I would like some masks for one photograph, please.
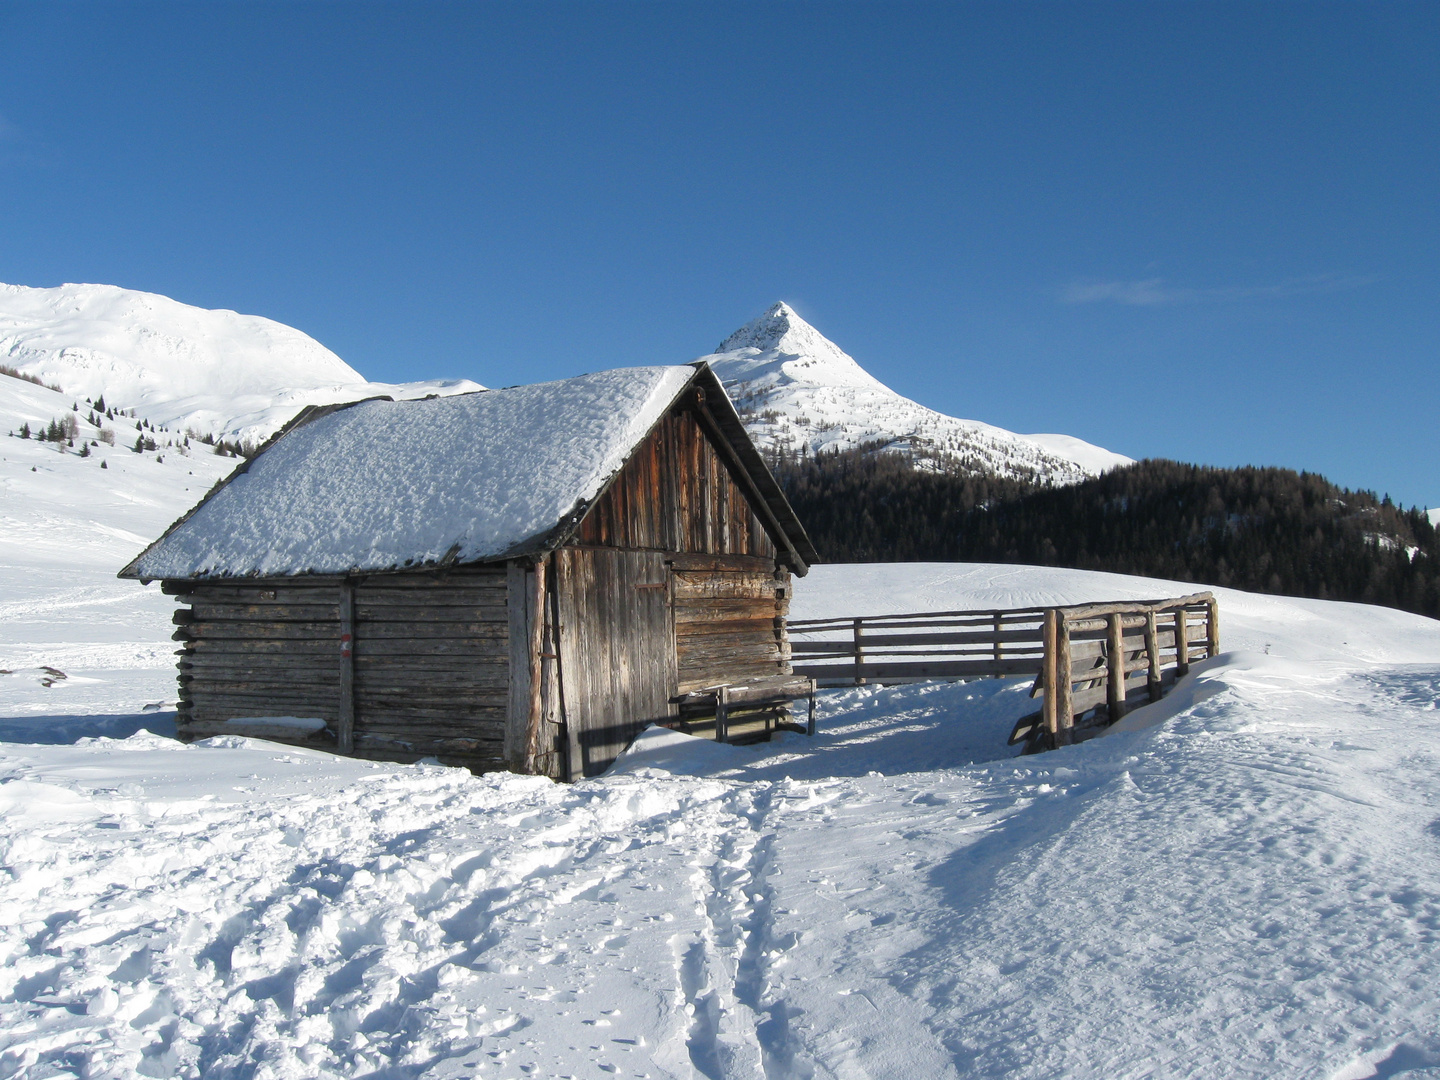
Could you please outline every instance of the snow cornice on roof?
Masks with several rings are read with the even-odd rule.
[[[199,580],[390,572],[489,562],[550,551],[569,540],[588,511],[641,442],[688,391],[700,391],[697,407],[789,564],[801,575],[816,558],[813,547],[714,374],[704,365],[618,369],[555,382],[407,402],[381,398],[305,410],[121,572],[121,578]]]

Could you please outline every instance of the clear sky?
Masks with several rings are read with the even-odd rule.
[[[100,281],[275,318],[307,331],[373,380],[463,376],[500,386],[625,364],[688,361],[782,298],[893,388],[939,410],[1021,431],[1068,432],[1131,456],[1306,468],[1422,506],[1440,503],[1440,3],[581,4],[99,3],[0,3],[0,281],[33,285]]]

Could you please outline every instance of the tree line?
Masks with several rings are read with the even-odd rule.
[[[966,561],[1037,564],[1106,571],[1232,587],[1257,592],[1376,603],[1440,618],[1440,543],[1425,514],[1369,492],[1341,488],[1317,474],[1277,468],[1213,468],[1157,459],[1140,462],[1071,487],[1042,487],[1031,481],[964,474],[867,447],[851,451],[773,460],[772,467],[823,558],[829,561]]]

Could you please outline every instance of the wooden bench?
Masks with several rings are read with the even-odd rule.
[[[805,676],[777,675],[701,688],[673,698],[672,702],[680,706],[682,716],[669,726],[693,735],[714,723],[714,739],[719,742],[750,742],[767,741],[775,729],[792,730],[810,735],[815,733],[815,679]],[[788,703],[807,697],[809,702],[807,721],[804,726],[778,720],[779,715],[788,715]]]

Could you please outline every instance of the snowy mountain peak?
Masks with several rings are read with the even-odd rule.
[[[712,362],[725,382],[743,383],[749,388],[769,387],[784,382],[796,382],[819,386],[850,386],[889,391],[855,361],[783,302],[778,302],[760,316],[733,333],[717,348],[715,356],[723,358]]]
[[[1023,436],[979,422],[946,416],[899,395],[869,374],[858,363],[781,301],[725,339],[713,355],[705,357],[733,397],[753,437],[765,448],[787,452],[841,450],[868,445],[930,461],[943,468],[958,466],[978,472],[1056,483],[1073,483],[1131,461],[1127,458],[1065,435]]]

